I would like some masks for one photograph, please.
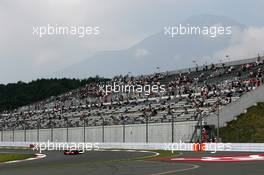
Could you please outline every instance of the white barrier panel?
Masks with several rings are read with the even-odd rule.
[[[32,143],[26,142],[0,142],[0,147],[30,147],[28,146]]]
[[[142,143],[99,143],[98,146],[103,149],[134,149],[151,150],[179,150],[192,151],[192,148],[193,144],[191,143],[185,143],[181,142],[179,143]]]
[[[264,143],[232,143],[231,146],[231,151],[253,151],[254,149],[254,152],[264,152]]]
[[[197,121],[183,121],[181,122],[174,122],[174,126],[172,123],[159,123],[139,124],[117,125],[106,126],[80,127],[59,128],[45,129],[22,130],[8,131],[0,132],[0,140],[3,142],[44,142],[50,141],[59,142],[105,142],[111,143],[115,142],[117,143],[121,142],[134,143],[138,142],[139,143],[168,143],[172,141],[177,142],[181,140],[186,142],[190,141],[195,130],[195,126],[197,125]]]
[[[33,145],[38,146],[41,144],[46,146],[46,148],[51,147],[53,147],[57,145],[64,145],[66,144],[72,147],[80,145],[89,145],[89,147],[91,147],[101,149],[126,149],[157,150],[162,150],[185,151],[197,151],[199,150],[216,152],[221,151],[245,152],[264,152],[264,143],[205,143],[201,145],[197,143],[185,143],[181,142],[177,143],[98,143],[84,142],[86,143],[80,142],[0,142],[0,147],[28,147],[29,149],[30,145]],[[57,149],[60,150],[62,149]]]

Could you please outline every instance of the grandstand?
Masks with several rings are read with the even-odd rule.
[[[1,141],[45,141],[49,140],[64,141],[71,141],[124,142],[173,142],[178,140],[189,141],[195,141],[193,137],[198,128],[199,122],[202,125],[208,124],[218,126],[224,126],[226,122],[231,121],[235,115],[237,115],[254,103],[254,100],[247,104],[242,106],[240,110],[230,110],[230,107],[246,94],[249,94],[262,87],[264,80],[264,57],[257,57],[257,58],[226,63],[206,65],[201,67],[197,67],[184,70],[160,73],[155,73],[151,75],[145,75],[134,77],[127,75],[115,77],[105,84],[111,84],[114,82],[121,84],[132,84],[136,85],[153,84],[164,84],[166,87],[166,91],[162,93],[152,93],[148,95],[136,92],[130,93],[116,93],[106,94],[99,89],[100,83],[90,83],[81,88],[28,105],[20,107],[12,111],[5,111],[0,114]],[[229,109],[229,113],[224,113],[225,109]],[[43,132],[45,136],[40,136]],[[214,116],[218,115],[218,119]]]

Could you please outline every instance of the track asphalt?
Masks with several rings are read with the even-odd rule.
[[[193,162],[189,163],[179,162],[171,162],[152,160],[126,160],[135,158],[154,155],[151,153],[136,152],[114,151],[90,151],[79,155],[65,156],[62,151],[49,151],[43,153],[47,155],[44,159],[8,164],[0,164],[0,175],[175,175],[173,174],[182,175],[264,175],[264,161],[240,162]],[[213,154],[209,152],[183,152],[180,157],[193,157],[216,156],[244,155],[249,153],[219,152]],[[0,153],[3,152],[30,153],[34,152],[31,150],[22,150],[0,149]]]

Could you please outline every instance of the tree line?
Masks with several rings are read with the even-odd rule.
[[[89,83],[96,82],[106,81],[109,79],[97,77],[85,79],[79,80],[81,79],[71,79],[65,78],[59,79],[55,78],[51,79],[38,79],[27,83],[20,81],[16,83],[10,83],[5,85],[0,83],[0,112],[7,110],[12,110],[18,107],[31,104],[32,103],[43,100],[49,97],[59,95],[71,90],[76,89],[85,85]]]

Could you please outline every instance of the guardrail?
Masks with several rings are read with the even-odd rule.
[[[25,147],[29,148],[33,146],[35,149],[40,148],[43,150],[63,150],[61,146],[72,148],[77,147],[83,149],[89,147],[89,149],[94,149],[98,150],[103,149],[120,149],[153,150],[159,150],[182,151],[208,151],[215,152],[222,151],[245,152],[264,152],[264,143],[205,143],[201,144],[197,143],[185,143],[181,142],[177,143],[104,143],[72,142],[0,142],[0,147]]]

